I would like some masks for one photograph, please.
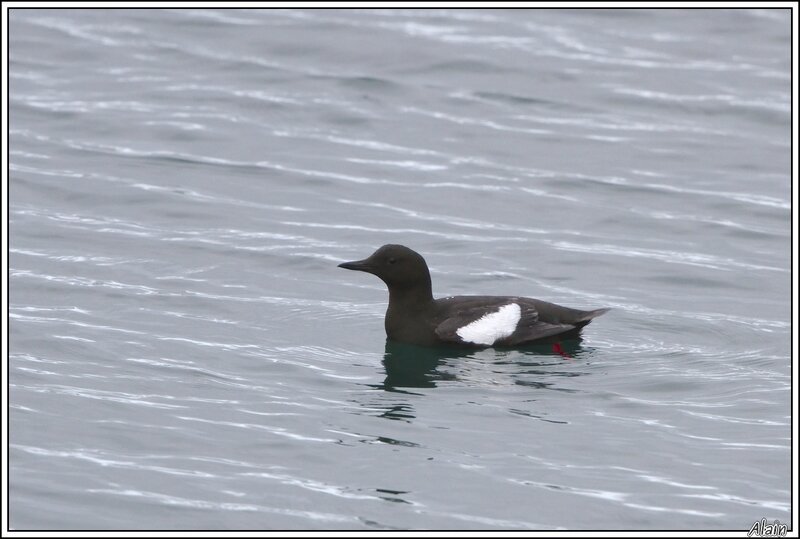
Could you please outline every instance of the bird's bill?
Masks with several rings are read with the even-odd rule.
[[[358,261],[346,262],[339,264],[338,267],[351,270],[362,271],[372,273],[373,269],[368,259]]]

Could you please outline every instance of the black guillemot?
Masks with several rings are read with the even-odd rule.
[[[382,246],[366,259],[338,264],[342,268],[372,273],[384,281],[389,291],[389,303],[385,318],[385,329],[390,340],[423,346],[454,345],[478,347],[499,346],[516,346],[576,336],[582,327],[609,310],[605,308],[588,311],[578,310],[531,298],[512,296],[459,296],[434,299],[428,267],[423,257],[408,247],[390,244]]]

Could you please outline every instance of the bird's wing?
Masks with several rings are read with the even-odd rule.
[[[527,343],[532,343],[539,340],[559,335],[576,329],[577,326],[569,324],[552,324],[538,321],[533,324],[525,327],[521,327],[512,335],[508,338],[496,343],[505,346],[514,346]]]
[[[512,345],[547,337],[575,329],[575,325],[565,324],[551,324],[539,321],[536,308],[526,302],[507,300],[488,310],[485,304],[459,311],[457,315],[443,320],[435,329],[435,333],[442,341],[468,345],[491,346],[495,344]]]

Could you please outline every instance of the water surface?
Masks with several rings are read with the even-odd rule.
[[[790,522],[790,19],[788,10],[141,10],[12,10],[10,17],[10,521],[15,529],[749,529],[756,520]],[[613,307],[559,354],[543,346],[523,350],[421,351],[386,342],[382,321],[387,295],[377,278],[335,268],[340,261],[362,258],[384,243],[403,243],[427,256],[436,294],[528,295],[578,308]]]

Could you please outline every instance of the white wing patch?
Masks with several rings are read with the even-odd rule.
[[[518,304],[512,303],[503,306],[496,312],[487,314],[465,326],[459,328],[456,332],[459,337],[464,341],[476,344],[489,345],[494,343],[498,340],[509,336],[514,332],[521,317],[521,309]]]

